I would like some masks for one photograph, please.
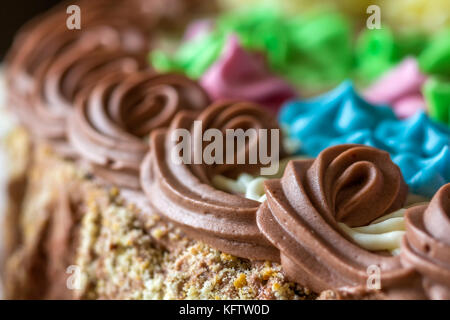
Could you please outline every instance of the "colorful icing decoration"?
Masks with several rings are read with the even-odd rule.
[[[256,38],[258,30],[240,35],[245,48],[249,44],[256,49],[266,51],[269,62],[273,69],[294,83],[306,88],[324,87],[335,84],[343,80],[351,70],[352,64],[352,44],[351,27],[347,20],[339,14],[330,12],[307,16],[299,16],[291,18],[282,18],[284,22],[272,21],[268,24],[263,19],[260,39]],[[238,28],[241,29],[241,22],[237,21]]]
[[[450,182],[450,130],[432,121],[423,113],[419,112],[414,116],[404,121],[385,121],[379,125],[375,133],[379,142],[380,147],[390,152],[394,162],[400,167],[406,181],[410,187],[413,193],[430,197],[444,184]]]
[[[287,127],[289,136],[293,139],[299,140],[299,148],[296,153],[315,156],[329,146],[347,143],[354,143],[372,146],[389,152],[393,160],[401,169],[404,177],[412,192],[420,195],[431,196],[444,184],[450,182],[450,129],[431,121],[424,113],[420,112],[405,120],[398,120],[391,109],[387,107],[371,105],[356,93],[351,82],[347,81],[332,91],[311,100],[297,101],[286,104],[280,112],[280,122]]]
[[[218,58],[223,47],[224,37],[216,32],[212,32],[194,38],[190,41],[185,41],[173,56],[171,56],[160,50],[153,50],[150,55],[151,64],[158,72],[168,72],[173,71],[185,73],[189,77],[195,79],[199,79],[203,74],[213,63]]]
[[[403,34],[399,35],[395,35],[393,31],[385,26],[381,29],[365,30],[358,37],[355,51],[356,59],[356,75],[363,83],[369,83],[377,78],[397,64],[405,57],[409,55],[416,56],[421,52],[426,44],[426,39],[423,35],[416,33]]]
[[[421,73],[416,58],[409,57],[405,59],[392,69],[388,71],[384,74],[363,93],[366,100],[374,104],[386,104],[391,106],[398,118],[406,118],[413,115],[420,110],[425,110],[425,102],[422,96],[421,91],[423,85],[426,79],[425,75]]]
[[[354,90],[353,85],[350,81],[346,81],[333,90],[318,97],[307,100],[300,100],[288,103],[281,109],[279,116],[280,123],[285,126],[291,139],[299,140],[299,148],[296,152],[314,157],[331,144],[335,139],[348,140],[347,142],[377,146],[371,131],[382,121],[388,119],[396,120],[396,117],[391,108],[384,106],[374,106],[370,104],[358,95]],[[345,141],[337,141],[333,144],[341,143]]]
[[[219,57],[230,34],[236,34],[245,49],[262,52],[266,56],[269,67],[276,72],[297,84],[304,86],[324,86],[340,82],[348,75],[352,64],[351,39],[351,30],[346,20],[341,16],[335,13],[329,13],[307,17],[288,17],[269,10],[253,10],[223,15],[217,19],[215,27],[211,32],[184,43],[174,55],[170,56],[160,51],[154,51],[151,55],[152,64],[158,71],[166,71],[173,70],[185,72],[189,77],[200,78],[206,71]]]
[[[434,37],[431,39],[430,43],[423,52],[419,55],[419,62],[421,69],[425,72],[429,74],[441,75],[446,76],[450,76],[450,27],[440,32]]]
[[[403,238],[401,252],[401,260],[405,267],[413,267],[422,277],[421,284],[426,295],[430,299],[450,299],[450,259],[449,255],[450,249],[450,183],[440,189],[434,196],[430,203],[426,205],[412,207],[405,213],[406,231],[406,236]]]
[[[237,99],[257,102],[275,111],[287,100],[291,99],[296,95],[294,89],[284,80],[270,73],[262,56],[250,53],[246,51],[240,46],[238,38],[230,34],[221,56],[206,72],[201,78],[200,82],[213,100],[224,98]]]
[[[433,119],[439,122],[446,124],[450,127],[450,81],[442,78],[435,77],[431,77],[425,84],[423,90],[426,100],[429,112],[429,116]]]

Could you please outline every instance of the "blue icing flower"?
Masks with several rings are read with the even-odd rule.
[[[437,154],[428,158],[422,158],[417,156],[417,154],[411,152],[396,154],[398,155],[393,156],[393,160],[401,169],[405,180],[413,193],[419,194],[430,197],[443,185],[449,182],[450,178],[450,148],[448,144]]]
[[[289,137],[300,141],[298,153],[316,156],[324,149],[333,145],[348,143],[364,144],[388,151],[391,155],[393,160],[401,169],[406,181],[414,193],[431,196],[444,184],[450,182],[450,130],[443,126],[432,121],[422,111],[405,120],[398,120],[390,107],[384,106],[375,106],[362,99],[355,91],[351,82],[347,81],[335,89],[321,96],[305,101],[295,101],[286,104],[280,112],[280,122],[288,128]]]
[[[316,98],[305,101],[296,101],[286,104],[280,112],[280,122],[288,126],[289,130],[290,136],[302,142],[302,152],[315,156],[321,151],[332,144],[332,140],[337,139],[334,144],[341,143],[338,141],[356,141],[366,142],[370,145],[374,144],[372,134],[373,130],[380,121],[384,119],[391,119],[395,121],[396,117],[391,108],[384,106],[375,107],[365,101],[356,94],[351,81],[346,81],[338,87],[330,92]]]
[[[450,130],[444,126],[434,122],[428,118],[426,114],[422,112],[418,112],[414,116],[402,121],[398,120],[386,120],[381,122],[375,130],[375,136],[386,144],[391,149],[397,153],[412,152],[424,157],[429,157],[438,154],[445,146],[449,146]]]
[[[443,126],[430,120],[423,112],[418,112],[415,116],[403,121],[398,120],[394,121],[390,120],[381,122],[375,132],[375,136],[387,146],[385,150],[389,151],[393,157],[393,161],[398,164],[401,169],[405,179],[414,193],[422,194],[428,196],[432,196],[439,187],[450,181],[450,130]]]

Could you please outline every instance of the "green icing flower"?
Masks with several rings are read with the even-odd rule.
[[[422,70],[427,73],[439,75],[450,76],[450,29],[445,29],[433,37],[426,49],[422,53],[419,57],[419,64]]]
[[[178,50],[173,57],[159,50],[152,51],[150,55],[151,62],[154,68],[161,72],[176,71],[183,72],[193,79],[198,79],[217,58],[221,51],[225,40],[223,35],[214,32],[185,43]]]
[[[424,86],[423,91],[427,104],[430,117],[435,120],[439,122],[445,123],[450,126],[450,79],[447,79],[435,77],[430,77],[432,78],[428,79]]]
[[[282,73],[286,75],[292,82],[299,82],[304,86],[310,84],[314,86],[321,84],[328,86],[333,85],[345,79],[351,71],[352,65],[352,51],[351,28],[347,21],[337,14],[325,14],[327,15],[312,16],[305,19],[299,19],[291,21],[287,31],[290,39],[291,39],[287,57],[280,69]]]

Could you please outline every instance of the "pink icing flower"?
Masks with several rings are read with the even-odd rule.
[[[387,104],[391,106],[396,114],[400,118],[406,118],[413,115],[420,110],[425,110],[426,106],[421,90],[422,86],[426,80],[426,76],[422,74],[415,58],[408,57],[391,70],[386,73],[364,92],[364,97],[370,102],[376,104]]]
[[[236,35],[230,35],[225,43],[224,48],[220,57],[205,73],[201,78],[200,82],[210,96],[214,99],[224,98],[245,100],[259,103],[275,111],[287,100],[296,97],[296,92],[288,83],[279,77],[270,73],[262,56],[254,53],[250,53],[244,50],[241,46]]]

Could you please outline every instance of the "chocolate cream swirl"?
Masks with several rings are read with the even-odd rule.
[[[89,88],[97,83],[104,77],[112,72],[120,72],[124,74],[137,71],[145,66],[143,59],[123,51],[119,51],[99,48],[88,46],[77,46],[73,51],[57,58],[48,68],[42,68],[38,75],[39,82],[35,88],[33,95],[32,105],[25,110],[29,119],[28,123],[31,128],[37,135],[52,139],[64,138],[66,133],[65,129],[66,125],[65,121],[71,114],[76,96],[85,88]]]
[[[124,2],[116,0],[110,1],[103,0],[97,1],[90,1],[84,0],[77,3],[82,11],[82,30],[69,30],[66,24],[68,17],[66,10],[68,3],[62,4],[30,21],[22,27],[15,39],[7,57],[7,78],[10,91],[14,91],[14,99],[24,98],[33,90],[36,72],[44,62],[51,61],[68,50],[71,50],[74,43],[92,40],[92,36],[86,40],[86,34],[97,34],[99,30],[101,36],[103,29],[108,27],[123,31],[123,42],[126,47],[131,49],[138,44],[135,39],[143,37],[147,40],[148,34],[142,35],[145,28],[132,19]],[[129,3],[137,2],[133,0]]]
[[[113,184],[123,187],[134,189],[140,189],[139,176],[139,169],[141,162],[148,150],[148,143],[144,140],[154,129],[167,127],[176,113],[182,110],[193,112],[199,112],[208,105],[209,99],[204,90],[195,82],[182,75],[176,74],[156,74],[151,71],[134,72],[125,77],[119,73],[111,74],[92,89],[82,95],[76,104],[76,110],[69,124],[69,135],[71,143],[82,157],[89,161],[92,166],[94,174]]]
[[[106,4],[89,5],[86,1],[79,2],[87,11],[83,15],[83,28],[79,30],[69,30],[66,25],[67,14],[60,7],[43,16],[46,19],[34,21],[19,34],[8,57],[7,70],[7,81],[9,88],[10,105],[20,119],[32,132],[34,137],[50,141],[58,151],[65,156],[71,153],[65,135],[66,119],[70,114],[76,95],[83,89],[99,81],[103,76],[117,69],[127,72],[143,68],[146,64],[146,55],[149,49],[148,42],[148,34],[143,31],[141,27],[133,23],[131,19],[121,18],[115,13],[106,9]],[[139,65],[131,69],[130,64]]]
[[[446,184],[436,193],[428,205],[416,206],[409,209],[405,212],[406,228],[406,235],[403,239],[402,243],[401,260],[404,265],[408,267],[413,267],[422,277],[422,286],[427,298],[432,299],[450,299],[450,184]]]
[[[178,113],[167,130],[157,130],[152,133],[150,140],[150,149],[141,166],[141,185],[151,203],[161,214],[177,224],[192,238],[203,241],[215,248],[227,253],[241,257],[259,260],[279,260],[278,252],[259,231],[256,222],[256,211],[261,203],[248,199],[241,195],[230,194],[212,187],[212,177],[217,174],[236,177],[239,172],[251,172],[261,167],[261,163],[249,164],[191,164],[173,161],[171,154],[179,141],[172,136],[178,128],[187,130],[192,134],[191,153],[203,151],[206,145],[194,142],[208,129],[217,129],[222,133],[223,140],[227,129],[278,129],[276,119],[257,105],[245,102],[221,101],[210,106],[196,117],[193,113],[182,112]],[[245,148],[235,151],[248,153],[257,146],[257,140],[247,141]],[[192,124],[196,120],[201,121],[202,126],[201,131]]]
[[[412,298],[419,297],[416,291],[408,287],[415,272],[410,268],[403,268],[399,258],[370,252],[358,246],[339,227],[338,222],[342,222],[350,226],[363,226],[380,217],[401,208],[407,196],[407,187],[398,168],[391,160],[388,153],[374,148],[357,145],[339,145],[323,150],[315,160],[297,160],[289,163],[282,179],[265,181],[267,201],[262,204],[257,213],[257,222],[261,231],[280,251],[281,262],[286,273],[291,279],[308,287],[315,292],[332,289],[343,297]],[[379,267],[381,275],[381,290],[370,290],[367,286],[368,275],[367,268],[373,265]]]

